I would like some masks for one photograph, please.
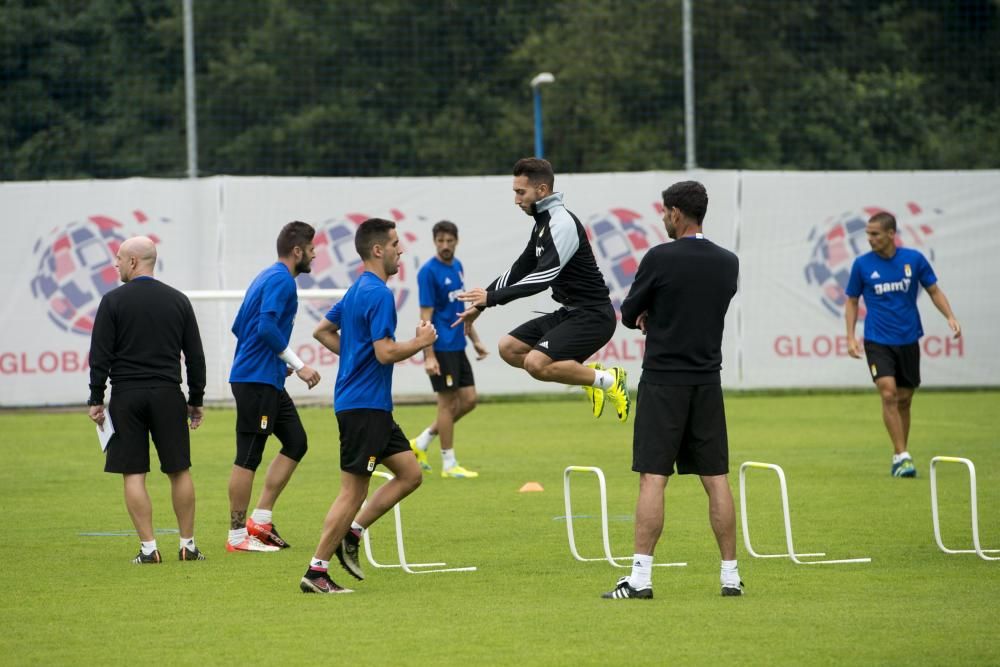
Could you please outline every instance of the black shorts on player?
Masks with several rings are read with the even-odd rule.
[[[673,474],[675,462],[678,474],[696,474],[700,476],[726,475],[729,469],[728,442],[722,388],[720,384],[695,385],[662,385],[639,381],[633,444],[633,471],[669,476]]]
[[[886,345],[865,340],[864,345],[866,357],[873,381],[877,381],[880,377],[895,377],[897,387],[917,389],[921,384],[920,370],[920,353],[919,342],[905,345]]]
[[[393,418],[392,413],[383,410],[369,409],[352,409],[336,413],[340,436],[341,470],[360,476],[370,477],[376,465],[385,459],[401,452],[411,452],[409,441]]]
[[[115,389],[111,395],[108,411],[115,430],[106,452],[105,472],[127,474],[147,473],[150,469],[149,440],[151,436],[159,459],[161,472],[168,474],[184,471],[191,467],[187,402],[179,387],[164,387]]]
[[[236,431],[237,453],[234,462],[236,466],[255,471],[261,462],[267,438],[273,433],[282,444],[281,454],[297,462],[301,461],[308,448],[307,436],[294,403],[286,390],[262,383],[230,383],[237,407]]]
[[[603,347],[614,335],[617,319],[613,306],[609,302],[606,306],[582,308],[563,308],[529,321],[512,330],[509,335],[545,354],[555,361],[574,360],[582,363]]]
[[[435,356],[438,362],[440,371],[439,375],[431,375],[430,379],[433,390],[437,393],[454,390],[475,385],[472,368],[465,351],[460,351],[436,351]]]

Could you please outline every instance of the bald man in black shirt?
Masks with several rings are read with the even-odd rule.
[[[152,506],[144,481],[150,468],[149,443],[150,434],[159,456],[161,470],[169,477],[180,535],[179,560],[205,560],[194,541],[195,492],[190,473],[190,439],[188,428],[196,430],[202,421],[206,368],[201,339],[191,303],[183,293],[155,279],[156,246],[148,237],[134,237],[123,242],[116,255],[116,267],[123,285],[105,294],[97,310],[91,342],[89,416],[99,426],[105,428],[104,392],[109,377],[114,388],[108,410],[115,431],[107,447],[105,472],[123,474],[126,505],[142,544],[133,562],[139,565],[163,562],[153,533]],[[180,355],[184,354],[189,394],[186,401],[180,388],[181,378]]]
[[[708,202],[707,192],[701,182],[687,181],[674,184],[662,193],[666,231],[674,242],[656,246],[643,257],[628,295],[621,306],[622,325],[640,329],[647,337],[637,401],[633,445],[633,470],[641,474],[635,525],[635,551],[631,576],[621,578],[615,588],[602,596],[609,599],[652,598],[651,570],[654,550],[663,528],[665,486],[676,465],[678,474],[698,474],[709,497],[710,522],[722,556],[720,581],[722,596],[742,595],[735,550],[735,510],[728,482],[728,441],[721,383],[722,343],[725,314],[737,289],[739,263],[735,254],[712,243],[701,233]]]

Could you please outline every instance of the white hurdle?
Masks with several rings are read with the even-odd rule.
[[[607,501],[606,481],[602,470],[598,467],[586,466],[567,466],[564,471],[564,495],[567,531],[570,551],[575,559],[582,562],[607,560],[612,566],[622,568],[631,567],[632,556],[616,557],[612,555],[609,538],[609,527]],[[575,472],[590,473],[595,474],[599,483],[602,535],[603,541],[604,557],[586,558],[580,555],[576,546],[574,530],[571,497],[570,475]],[[654,563],[654,566],[665,567],[681,567],[686,566],[687,562],[676,562],[674,563]],[[622,564],[616,561],[629,561],[628,565]]]
[[[364,531],[363,538],[366,557],[370,564],[377,568],[400,568],[406,573],[415,574],[477,571],[476,567],[447,568],[445,562],[421,563],[411,563],[407,562],[404,549],[402,522],[399,502],[393,508],[395,523],[395,528],[399,563],[393,564],[384,564],[377,562],[373,556],[370,541],[370,528]],[[377,470],[371,474],[388,480],[395,479],[392,474]]]
[[[935,540],[941,551],[948,554],[964,554],[975,553],[981,558],[988,561],[998,561],[1000,557],[991,557],[986,553],[999,553],[1000,549],[983,549],[980,544],[978,520],[976,475],[974,463],[966,458],[946,456],[936,456],[931,459],[930,466],[930,477],[932,516]],[[943,543],[940,532],[939,512],[937,486],[936,466],[938,462],[964,464],[967,468],[969,473],[972,534],[974,549],[958,550],[949,549]]]
[[[805,561],[800,558],[826,556],[824,552],[812,553],[796,553],[793,544],[788,495],[785,475],[783,469],[775,464],[748,461],[741,464],[739,474],[739,488],[742,526],[745,546],[751,556],[759,558],[790,558],[792,562],[802,565],[821,564],[835,564],[871,562],[871,558],[838,559],[834,560],[815,560]],[[751,545],[748,522],[746,495],[746,472],[748,468],[766,469],[774,471],[778,475],[783,512],[787,549],[787,553],[775,554],[761,554],[754,551]]]

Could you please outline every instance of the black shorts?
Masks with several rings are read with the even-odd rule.
[[[164,473],[180,472],[191,467],[188,410],[185,397],[179,387],[113,389],[107,411],[116,430],[106,450],[105,472],[130,474],[147,473],[150,469],[149,440],[151,435],[160,463],[160,470]]]
[[[281,453],[295,461],[300,461],[307,450],[307,437],[296,407],[286,390],[262,383],[231,383],[231,388],[236,404],[237,454],[233,464],[255,471],[261,461],[267,438],[273,433],[282,444]]]
[[[336,413],[340,436],[341,470],[357,475],[370,477],[376,465],[386,458],[402,452],[410,452],[409,441],[394,419],[391,412],[372,409],[352,409]]]
[[[472,368],[465,351],[460,351],[439,351],[435,352],[440,368],[440,374],[436,376],[429,376],[433,390],[438,393],[475,385]]]
[[[724,475],[729,472],[728,440],[722,388],[720,384],[685,386],[662,385],[639,381],[633,441],[633,472],[672,475],[675,462],[678,474],[696,474],[702,476]]]
[[[581,362],[585,361],[604,346],[614,335],[617,319],[613,306],[609,303],[606,307],[586,308],[561,308],[554,312],[526,322],[509,333],[513,337],[529,345],[548,356],[555,361],[560,361],[572,359]]]
[[[895,346],[872,342],[865,340],[864,347],[870,372],[874,382],[882,377],[895,377],[897,387],[917,389],[921,384],[920,370],[920,352],[919,343]]]

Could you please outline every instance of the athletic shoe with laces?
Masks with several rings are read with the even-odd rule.
[[[623,576],[618,581],[614,589],[601,595],[603,599],[653,599],[653,594],[652,586],[648,585],[640,589],[633,588],[630,583],[627,576]]]
[[[150,554],[145,554],[141,551],[133,558],[131,562],[138,565],[145,564],[154,564],[161,563],[162,559],[159,551],[155,550]]]
[[[478,478],[479,472],[468,470],[458,464],[452,467],[442,470],[441,476],[444,478],[454,478],[458,479],[471,478]]]
[[[205,556],[196,546],[193,550],[186,547],[180,547],[178,554],[179,561],[200,561],[207,560]]]
[[[346,572],[359,581],[364,580],[365,576],[361,568],[359,558],[359,545],[360,541],[359,537],[349,530],[335,552],[337,558]]]
[[[305,593],[337,594],[348,593],[352,593],[355,591],[340,586],[333,581],[325,572],[317,574],[310,571],[300,580],[300,590]]]
[[[721,596],[742,596],[744,585],[742,581],[739,581],[735,586],[731,584],[722,584],[721,589]]]
[[[418,447],[416,439],[410,439],[409,441],[410,447],[414,454],[421,469],[424,473],[428,473],[432,471],[432,467],[429,463],[426,451],[422,450]]]
[[[891,473],[893,477],[914,478],[918,474],[911,458],[906,458],[892,464]]]
[[[592,413],[595,418],[599,418],[603,412],[605,401],[605,393],[602,389],[591,386],[584,386],[582,387],[592,405]],[[603,370],[603,366],[598,362],[594,362],[586,365],[586,366],[595,370]]]
[[[275,546],[282,549],[286,548],[290,548],[291,545],[284,540],[278,533],[277,529],[273,523],[260,523],[256,522],[251,518],[247,518],[246,525],[248,535],[255,537],[264,544]]]
[[[627,385],[627,374],[624,368],[620,367],[613,367],[606,370],[613,373],[615,377],[615,381],[613,385],[604,392],[606,399],[610,400],[616,411],[619,422],[626,422],[629,415],[629,397]]]
[[[238,544],[234,545],[228,541],[226,543],[226,550],[229,552],[235,552],[239,551],[246,552],[275,552],[280,551],[280,547],[264,543],[255,537],[249,536]]]

